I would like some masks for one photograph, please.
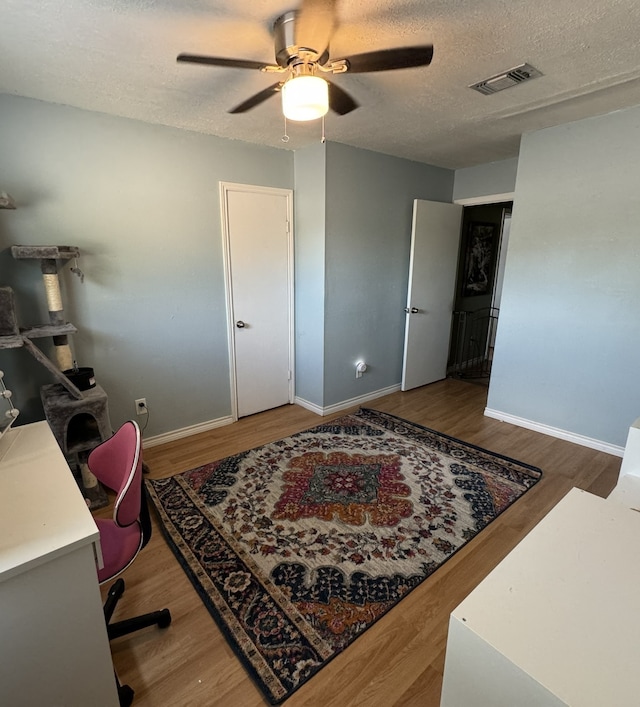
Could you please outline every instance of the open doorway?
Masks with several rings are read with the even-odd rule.
[[[453,320],[448,363],[448,375],[487,385],[490,377],[499,311],[512,205],[512,201],[503,203],[468,206],[464,208],[454,304]]]

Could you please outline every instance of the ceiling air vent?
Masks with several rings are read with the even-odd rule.
[[[519,84],[532,79],[542,76],[541,72],[531,65],[525,63],[506,71],[471,85],[469,87],[485,95],[490,95]]]

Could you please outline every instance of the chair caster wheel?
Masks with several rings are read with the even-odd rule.
[[[160,613],[157,624],[159,628],[164,628],[168,627],[171,623],[172,619],[169,609],[162,609]]]
[[[119,703],[120,707],[130,707],[133,701],[134,695],[134,691],[130,686],[126,685],[119,685],[118,688],[118,693]]]

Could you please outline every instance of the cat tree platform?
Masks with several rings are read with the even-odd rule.
[[[15,334],[0,334],[0,349],[26,348],[33,357],[46,368],[67,391],[72,396],[76,399],[82,399],[82,393],[73,382],[68,379],[30,340],[34,339],[66,335],[76,333],[78,328],[68,322],[63,325],[45,325],[20,330]]]
[[[41,260],[45,259],[62,260],[66,260],[79,257],[80,253],[79,248],[71,246],[58,245],[32,246],[22,246],[14,245],[11,249],[12,256],[16,259],[36,259]]]

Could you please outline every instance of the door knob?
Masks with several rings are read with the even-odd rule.
[[[239,328],[245,328],[245,324],[242,320],[238,320],[236,323],[236,327]]]
[[[406,306],[404,311],[407,313],[418,313],[419,311],[419,309],[415,307],[410,307],[412,308],[407,307]]]

